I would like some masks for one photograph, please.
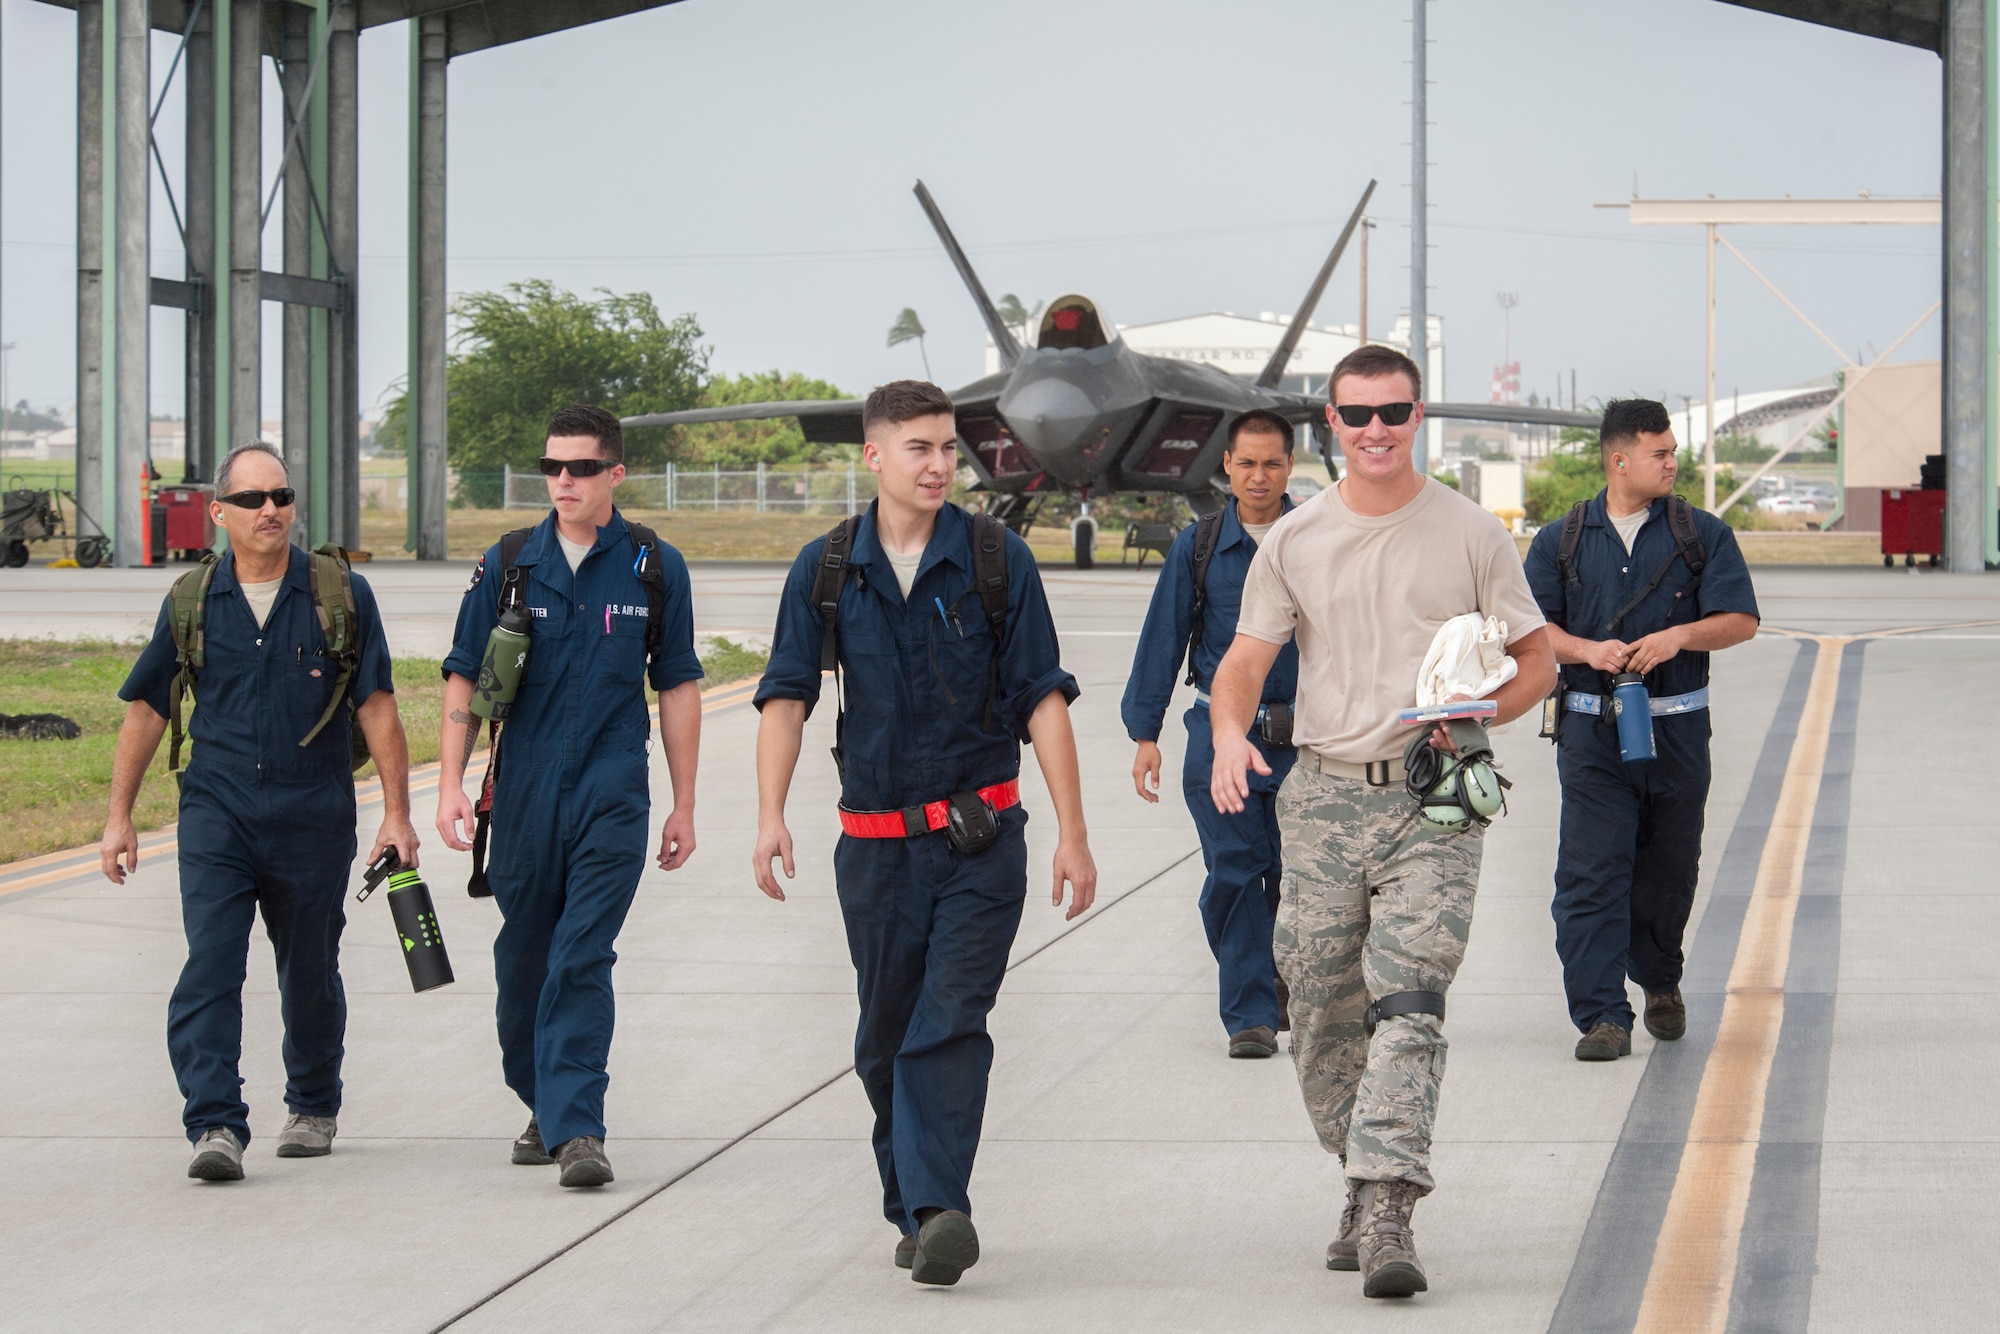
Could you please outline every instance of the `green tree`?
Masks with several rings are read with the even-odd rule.
[[[905,307],[900,312],[888,333],[887,346],[894,347],[912,340],[918,341],[927,379],[931,377],[924,340],[926,331],[913,308]]]
[[[760,460],[769,464],[812,463],[841,452],[841,447],[808,443],[796,419],[781,418],[772,420],[713,423],[677,428],[668,455],[681,466],[718,466],[725,469],[751,468]],[[698,407],[716,407],[765,402],[843,399],[848,396],[832,383],[774,369],[764,373],[714,377],[702,390]],[[639,429],[650,435],[652,427]]]
[[[1570,430],[1565,430],[1562,446],[1526,473],[1524,480],[1524,507],[1528,522],[1539,526],[1559,522],[1576,501],[1588,499],[1604,488],[1604,475],[1594,431],[1576,430],[1581,440],[1569,440]],[[1703,475],[1699,458],[1690,451],[1682,451],[1674,489],[1699,508],[1703,493]],[[1723,516],[1733,529],[1749,526],[1753,511],[1739,502]],[[1719,464],[1717,470],[1718,497],[1724,497],[1735,488],[1734,469]]]
[[[531,468],[541,451],[548,417],[561,406],[591,402],[621,416],[688,409],[698,402],[709,350],[700,345],[701,329],[691,314],[663,320],[649,293],[618,294],[600,288],[596,300],[565,291],[546,280],[534,279],[460,297],[452,307],[459,326],[447,371],[447,455],[460,474],[459,500],[485,508],[500,505],[502,467]],[[665,462],[669,433],[638,432],[628,444],[627,466],[641,468]],[[400,446],[407,434],[408,401],[405,388],[387,408],[380,436],[388,447]]]

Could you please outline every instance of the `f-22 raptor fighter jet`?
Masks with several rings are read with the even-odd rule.
[[[1323,399],[1280,390],[1281,379],[1376,186],[1370,181],[1264,370],[1252,381],[1200,363],[1141,353],[1129,348],[1088,297],[1071,293],[1051,301],[1041,315],[1034,346],[1024,348],[1000,315],[922,181],[913,191],[972,298],[998,352],[1002,370],[953,391],[960,452],[989,498],[986,509],[1023,533],[1051,495],[1078,496],[1085,511],[1072,527],[1077,566],[1089,568],[1096,538],[1088,502],[1118,492],[1180,494],[1198,514],[1216,509],[1228,495],[1220,469],[1228,422],[1243,411],[1264,407],[1308,426],[1336,476]],[[808,442],[863,443],[861,400],[822,400],[735,405],[630,417],[626,426],[674,425],[794,417]],[[1512,405],[1462,405],[1426,402],[1427,416],[1556,425],[1595,425],[1595,418],[1560,410]]]

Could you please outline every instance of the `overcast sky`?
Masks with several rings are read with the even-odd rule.
[[[664,314],[695,313],[719,371],[800,370],[857,391],[922,369],[916,346],[884,347],[896,311],[913,305],[929,329],[930,366],[948,387],[980,374],[983,328],[909,191],[927,181],[991,292],[1034,300],[1081,290],[1126,324],[1219,309],[1292,311],[1366,181],[1377,178],[1371,324],[1408,307],[1409,5],[1393,0],[684,0],[669,7],[454,61],[449,71],[449,283],[454,294],[542,276],[571,289],[648,290]],[[1928,195],[1939,189],[1939,61],[1933,53],[1805,26],[1709,0],[1435,0],[1431,8],[1431,311],[1445,321],[1447,397],[1482,400],[1503,343],[1497,291],[1519,292],[1511,336],[1525,386],[1546,395],[1574,369],[1581,395],[1701,393],[1703,260],[1698,229],[1638,228],[1593,204],[1644,197]],[[3,0],[4,338],[12,342],[8,395],[67,407],[74,399],[74,13],[32,0]],[[1926,227],[1737,229],[1736,244],[1853,355],[1888,345],[1938,293],[1938,236]],[[406,356],[407,28],[373,28],[362,38],[362,390],[365,409],[402,374]],[[1831,353],[1726,253],[1720,261],[1718,392],[1781,387],[1833,370]],[[154,316],[154,411],[181,411],[179,319]],[[1354,320],[1358,269],[1350,251],[1319,310],[1322,323]],[[154,273],[180,276],[174,228],[156,186]],[[276,307],[266,306],[266,417],[277,412]],[[179,87],[159,120],[161,150],[179,170]],[[265,173],[278,166],[276,83],[267,77]],[[1935,321],[1898,358],[1936,356]],[[164,35],[153,45],[156,87],[175,49]],[[266,267],[278,268],[279,218],[272,217]]]

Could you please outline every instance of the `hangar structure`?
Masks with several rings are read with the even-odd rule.
[[[98,519],[118,565],[141,563],[141,485],[148,444],[149,307],[179,308],[186,318],[187,477],[206,481],[230,446],[260,436],[262,307],[275,303],[283,321],[282,440],[300,497],[301,539],[359,546],[358,217],[358,39],[362,28],[410,21],[410,384],[413,389],[410,544],[420,559],[445,558],[445,70],[455,57],[669,4],[675,0],[48,0],[78,14],[77,488],[84,511]],[[180,278],[153,276],[149,264],[151,176],[157,166],[186,261]],[[151,134],[162,105],[177,94],[186,104],[186,160],[172,173]],[[268,113],[281,118],[284,150],[267,195],[262,130]],[[175,33],[179,42],[156,99],[149,32]],[[274,223],[283,229],[283,264],[276,272],[263,269],[261,235]],[[262,105],[266,59],[275,63],[282,105]]]
[[[461,55],[670,4],[676,0],[43,0],[78,13],[77,401],[79,498],[109,539],[115,564],[140,562],[141,480],[148,444],[148,309],[159,304],[186,313],[187,475],[206,479],[228,446],[259,435],[262,305],[278,304],[283,318],[283,444],[301,494],[301,538],[359,545],[358,430],[358,35],[366,27],[410,21],[410,544],[421,560],[445,557],[445,130],[447,62]],[[1996,498],[2000,331],[1996,212],[1996,25],[1987,0],[1721,0],[1741,7],[1932,50],[1943,59],[1943,436],[1950,490],[1946,546],[1951,569],[1975,571],[2000,561]],[[151,173],[157,164],[186,258],[181,278],[153,276],[149,263]],[[262,61],[277,64],[285,149],[271,193],[264,193]],[[151,134],[161,105],[177,91],[187,104],[187,147],[177,189]],[[149,31],[170,31],[181,39],[155,102]],[[275,212],[284,238],[281,270],[263,269],[260,239]],[[1425,0],[1414,0],[1419,35]]]

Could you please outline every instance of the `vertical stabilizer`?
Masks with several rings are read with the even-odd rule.
[[[1341,232],[1333,248],[1305,297],[1292,323],[1256,382],[1260,388],[1273,389],[1278,387],[1309,321],[1372,195],[1377,182],[1371,179]]]
[[[914,192],[953,264],[974,300],[998,351],[1002,368],[1011,369],[1019,361],[1022,350],[1011,329],[1004,323],[925,185],[920,179],[915,185]]]

